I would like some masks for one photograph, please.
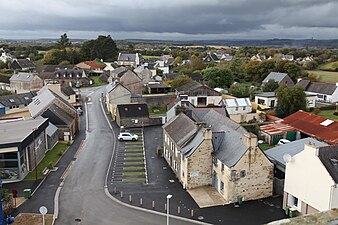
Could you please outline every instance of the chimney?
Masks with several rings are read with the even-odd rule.
[[[301,81],[302,79],[303,78],[298,78],[297,81],[297,83]]]
[[[213,127],[210,126],[208,127],[206,127],[204,131],[204,139],[207,140],[212,140],[212,129],[211,128]]]

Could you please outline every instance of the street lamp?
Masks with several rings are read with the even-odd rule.
[[[173,196],[169,194],[169,195],[166,196],[167,200],[167,225],[169,225],[169,201],[172,197]]]

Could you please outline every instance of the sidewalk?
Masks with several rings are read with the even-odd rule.
[[[144,142],[149,184],[139,183],[118,182],[111,180],[108,185],[109,192],[116,198],[128,204],[154,210],[165,213],[166,196],[171,193],[170,206],[170,214],[176,215],[184,217],[214,224],[261,224],[285,218],[284,212],[281,208],[282,201],[282,197],[262,199],[263,200],[245,202],[237,208],[231,205],[212,207],[200,209],[191,197],[183,188],[166,162],[164,158],[158,156],[156,152],[157,148],[162,145],[162,129],[159,125],[155,127],[144,127]],[[115,123],[110,119],[110,115],[107,115],[116,133],[120,130]],[[111,177],[112,171],[109,172]]]
[[[85,115],[80,117],[81,124],[80,129],[75,138],[74,141],[67,151],[62,157],[55,167],[58,169],[55,171],[51,171],[45,179],[41,185],[30,199],[18,207],[15,212],[15,216],[21,213],[38,213],[39,209],[42,205],[47,207],[49,215],[54,212],[54,199],[55,193],[59,185],[62,181],[61,177],[71,162],[77,159],[74,156],[80,146],[82,142],[85,138]],[[17,183],[5,184],[2,186],[10,191],[14,188],[18,190],[18,195],[23,197],[23,190],[27,188],[31,188],[33,192],[42,180],[38,180],[36,181],[22,181]]]

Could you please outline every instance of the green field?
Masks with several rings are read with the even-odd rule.
[[[338,82],[338,72],[321,71],[308,71],[306,72],[314,74],[319,77],[319,81],[321,82],[328,83],[332,83],[334,84]]]
[[[333,62],[321,65],[319,67],[320,70],[333,70],[338,69],[338,61],[334,61],[336,62]]]
[[[337,110],[325,110],[321,111],[318,115],[319,115],[326,118],[331,119],[338,121],[338,116],[333,115],[333,113]]]

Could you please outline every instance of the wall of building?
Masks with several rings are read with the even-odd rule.
[[[222,96],[188,96],[188,98],[189,102],[193,104],[193,105],[197,107],[200,106],[215,105],[219,106],[221,104]],[[202,98],[205,97],[207,98],[207,101],[205,105],[198,105],[198,98]]]
[[[245,107],[226,107],[227,111],[230,114],[228,115],[232,115],[245,114],[250,113],[252,112],[252,108],[251,106],[247,106]]]
[[[143,85],[142,81],[135,73],[131,71],[127,71],[120,79],[121,84],[123,84],[127,89],[131,91],[131,93],[138,94],[138,95],[142,95]]]
[[[255,119],[259,121],[260,120],[260,116],[259,113],[248,113],[248,114],[232,115],[230,115],[230,118],[238,123],[247,122],[250,120]],[[265,117],[264,114],[262,115],[264,119],[263,121],[265,121]]]
[[[240,160],[233,168],[228,168],[225,164],[222,172],[222,165],[221,161],[217,160],[217,166],[214,166],[213,169],[216,173],[218,177],[218,185],[217,189],[219,193],[223,196],[225,200],[229,203],[237,202],[239,196],[243,197],[243,201],[253,200],[268,197],[272,195],[273,187],[273,165],[262,152],[262,151],[257,148],[253,149],[255,150],[247,151]],[[225,183],[224,184],[224,192],[221,191],[221,182]]]
[[[167,105],[176,100],[176,95],[172,95],[160,94],[158,95],[142,95],[142,97],[132,98],[131,101],[133,103],[143,103],[147,104],[149,110],[156,106],[163,105]]]
[[[115,119],[116,113],[116,108],[118,104],[124,104],[131,103],[131,93],[123,87],[120,85],[118,85],[115,89],[106,95],[108,107],[108,109],[111,114],[113,119]]]
[[[316,154],[317,150],[315,146],[311,144],[305,144],[304,150],[298,154],[292,157],[292,162],[286,163],[285,182],[284,191],[293,196],[306,203],[312,207],[320,211],[328,210],[330,209],[331,189],[334,183],[331,177],[324,166],[321,162]]]
[[[47,150],[46,145],[46,134],[44,130],[41,134],[36,137],[35,136],[35,141],[28,145],[27,148],[29,156],[29,171],[33,171],[36,165],[37,165],[41,162],[44,157]],[[33,150],[36,149],[35,151]]]
[[[135,118],[125,118],[121,119],[119,115],[119,113],[117,113],[116,118],[116,122],[120,128],[122,125],[125,128],[141,127],[145,126],[149,126],[149,118],[147,117],[137,117],[137,115],[135,115]]]

